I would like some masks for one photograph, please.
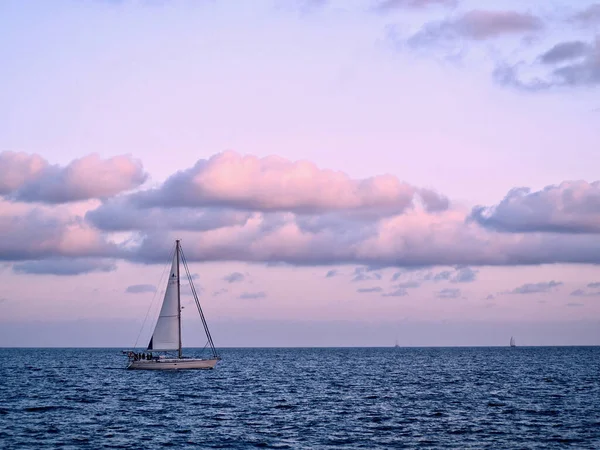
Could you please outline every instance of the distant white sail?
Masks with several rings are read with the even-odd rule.
[[[514,337],[511,336],[510,342],[510,346],[512,347],[516,346]]]
[[[163,351],[179,350],[180,324],[179,320],[178,281],[178,254],[175,252],[162,306],[152,337],[148,346],[148,350]]]

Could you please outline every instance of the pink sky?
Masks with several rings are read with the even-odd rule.
[[[600,187],[596,162],[599,144],[600,26],[594,2],[564,3],[551,11],[541,4],[524,9],[516,0],[488,9],[474,1],[318,2],[257,2],[252,8],[204,2],[62,1],[32,5],[9,1],[0,5],[0,24],[7,38],[0,43],[0,56],[10,70],[0,72],[0,277],[0,345],[63,345],[71,339],[84,345],[131,345],[151,302],[155,316],[163,287],[157,284],[175,238],[182,239],[210,323],[214,323],[216,345],[318,345],[390,345],[398,335],[408,345],[505,345],[510,335],[520,333],[531,344],[600,344],[600,255]],[[93,330],[113,321],[116,339],[106,340]],[[332,332],[310,333],[326,323]]]

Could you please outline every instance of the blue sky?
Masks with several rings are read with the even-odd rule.
[[[0,261],[0,345],[62,345],[71,339],[86,345],[108,345],[101,334],[88,331],[114,323],[113,345],[132,345],[151,302],[155,309],[163,287],[157,285],[174,237],[183,238],[218,345],[389,345],[398,335],[406,345],[504,345],[512,333],[528,336],[523,344],[600,344],[600,278],[600,188],[596,163],[600,138],[600,4],[592,1],[542,2],[444,0],[348,1],[73,1],[0,3]],[[296,323],[292,339],[283,330]],[[314,334],[314,326],[332,331]]]

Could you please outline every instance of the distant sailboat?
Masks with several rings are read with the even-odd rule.
[[[396,338],[395,344],[395,348],[398,348],[399,346],[398,341]]]
[[[213,369],[217,363],[221,359],[218,355],[208,328],[186,261],[181,248],[180,241],[176,239],[174,255],[161,309],[154,331],[147,348],[147,352],[165,352],[160,356],[154,356],[150,353],[139,354],[132,351],[122,352],[127,354],[129,358],[129,364],[127,369],[138,370],[170,370],[193,369]],[[182,260],[194,299],[207,337],[211,352],[211,357],[206,359],[185,357],[182,354],[181,321],[180,260]],[[177,355],[168,356],[168,352],[177,351]]]
[[[515,340],[513,336],[511,336],[510,341],[510,347],[516,347],[516,345]]]

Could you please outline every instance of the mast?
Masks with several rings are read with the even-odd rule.
[[[177,267],[177,298],[178,324],[179,334],[178,357],[182,359],[182,350],[181,327],[181,310],[180,287],[180,240],[176,240]]]

